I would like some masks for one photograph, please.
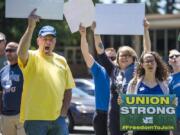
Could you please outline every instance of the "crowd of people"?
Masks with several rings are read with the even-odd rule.
[[[29,50],[34,30],[38,21],[40,21],[40,16],[36,15],[36,8],[30,14],[28,18],[28,26],[19,43],[13,42],[6,43],[6,36],[2,33],[0,33],[0,61],[1,71],[0,69],[1,112],[2,116],[0,124],[2,135],[68,135],[68,128],[65,119],[71,99],[72,94],[71,89],[75,87],[75,84],[69,67],[64,57],[57,54],[53,51],[55,47],[57,35],[55,28],[48,25],[40,28],[37,39],[38,50]],[[93,121],[93,125],[96,135],[125,135],[130,133],[127,131],[120,131],[120,115],[119,111],[120,105],[118,101],[121,94],[148,94],[159,95],[176,94],[177,98],[180,98],[180,53],[177,49],[170,50],[168,63],[172,68],[171,73],[166,64],[158,53],[151,50],[151,42],[149,36],[149,22],[144,18],[143,52],[139,59],[133,47],[122,45],[116,52],[114,48],[104,48],[100,35],[95,34],[94,32],[96,25],[95,21],[90,28],[94,34],[94,42],[98,57],[97,61],[89,51],[88,43],[86,37],[87,35],[86,28],[80,24],[79,29],[81,40],[81,49],[86,65],[90,70],[94,80],[95,86],[95,111]],[[179,99],[176,110],[177,120],[177,129],[174,131],[136,131],[132,133],[135,135],[180,135],[180,101]]]
[[[40,17],[35,14],[36,10],[35,8],[30,14],[28,18],[28,25],[26,31],[20,40],[19,44],[14,42],[11,42],[5,45],[6,41],[5,35],[1,33],[0,38],[2,57],[3,59],[4,55],[3,53],[4,51],[7,58],[7,64],[1,69],[0,73],[1,89],[2,99],[1,97],[2,104],[1,111],[2,115],[1,124],[1,131],[3,135],[68,135],[68,128],[65,119],[71,99],[72,94],[71,90],[75,85],[70,69],[64,57],[57,54],[53,52],[56,44],[56,31],[54,27],[48,25],[41,28],[38,35],[37,40],[38,49],[33,51],[28,49],[30,48],[33,32]],[[6,62],[0,62],[4,64]]]
[[[100,35],[94,34],[95,47],[98,55],[98,61],[94,60],[93,56],[89,53],[88,44],[86,37],[86,28],[80,25],[79,31],[81,36],[81,48],[84,59],[88,68],[90,68],[95,84],[96,112],[93,120],[93,124],[95,131],[96,135],[124,135],[128,134],[141,135],[175,135],[180,134],[179,108],[180,103],[179,99],[176,111],[177,119],[177,129],[174,131],[136,131],[132,132],[124,131],[120,131],[120,108],[119,99],[121,94],[144,94],[159,95],[176,94],[177,97],[179,97],[180,83],[180,52],[177,50],[171,50],[169,54],[169,65],[173,67],[173,71],[171,74],[169,71],[168,65],[164,62],[162,58],[158,53],[151,50],[151,43],[149,33],[149,23],[145,17],[144,22],[143,49],[143,51],[139,59],[134,49],[128,46],[120,46],[116,54],[113,48],[108,48],[104,49],[103,43],[102,43]],[[107,99],[104,105],[109,101],[109,97],[107,97],[107,88],[102,87],[108,85],[105,83],[110,83],[110,101],[109,106],[105,106],[110,109],[104,113],[103,109],[97,106],[102,104],[104,100],[100,98]],[[93,23],[91,28],[94,33],[95,23]],[[103,81],[104,85],[99,86],[99,80]],[[100,91],[103,97],[99,97]],[[98,121],[98,117],[104,119]],[[107,75],[109,78],[109,82],[107,80]],[[106,118],[107,120],[104,124],[104,121]],[[105,127],[102,131],[102,126]],[[116,56],[116,58],[113,57]]]

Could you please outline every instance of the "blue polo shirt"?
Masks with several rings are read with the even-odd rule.
[[[180,120],[180,72],[173,74],[169,77],[169,84],[170,94],[176,94],[176,97],[178,97],[178,105],[176,109],[176,115],[179,120]]]
[[[7,65],[3,68],[1,69],[0,74],[0,89],[3,93],[2,98],[2,114],[7,115],[15,115],[19,113],[20,111],[21,96],[22,92],[23,84],[23,76],[21,70],[19,68],[18,64],[14,64],[16,65]]]
[[[104,67],[103,67],[95,61],[91,68],[90,69],[93,76],[94,81],[95,85],[95,98],[96,108],[97,110],[108,111],[109,102],[110,94],[110,81],[107,73]]]

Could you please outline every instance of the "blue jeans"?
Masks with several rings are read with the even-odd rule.
[[[26,120],[24,124],[24,128],[26,133],[26,135],[67,135],[69,134],[68,131],[67,123],[65,121],[65,117],[60,117],[62,116],[58,117],[59,118],[53,121],[49,121],[37,120]]]

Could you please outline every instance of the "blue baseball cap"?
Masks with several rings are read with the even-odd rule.
[[[43,26],[40,30],[38,36],[42,36],[43,37],[47,35],[51,35],[55,37],[56,37],[56,31],[54,27],[47,25],[48,26]]]

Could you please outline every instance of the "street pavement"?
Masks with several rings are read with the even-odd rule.
[[[79,126],[75,127],[75,128],[74,132],[69,134],[70,135],[95,135],[93,129],[93,127],[87,126]],[[0,135],[2,135],[1,132]]]
[[[70,133],[70,135],[95,135],[94,132],[93,127],[89,126],[75,126],[74,131],[73,133]]]

